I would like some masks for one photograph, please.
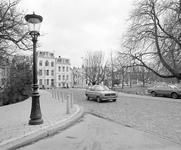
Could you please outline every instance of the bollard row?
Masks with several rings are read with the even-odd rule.
[[[73,93],[72,92],[68,92],[67,97],[66,110],[66,114],[70,114],[70,108],[73,108],[74,104],[73,97]],[[65,100],[65,94],[63,91],[61,95],[61,91],[58,89],[52,89],[52,98],[53,96],[56,100],[56,97],[59,101],[61,99],[63,103]]]

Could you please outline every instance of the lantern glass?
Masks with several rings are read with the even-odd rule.
[[[28,15],[26,15],[25,18],[28,24],[28,26],[30,33],[34,32],[38,32],[39,34],[41,23],[43,19],[42,17],[33,13],[34,14]]]
[[[34,31],[39,32],[40,30],[41,23],[36,23],[28,22],[28,27],[30,32]],[[36,19],[33,18],[30,19],[31,21]]]

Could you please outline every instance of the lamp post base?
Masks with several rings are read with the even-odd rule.
[[[34,91],[32,97],[32,105],[30,118],[29,123],[29,125],[38,125],[43,123],[42,115],[41,112],[39,98],[40,96],[37,90],[38,86],[39,85],[35,84],[33,85]]]
[[[32,120],[33,119],[29,120],[29,125],[36,125],[43,124],[43,119],[41,117],[40,119]]]

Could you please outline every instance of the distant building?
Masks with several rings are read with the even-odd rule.
[[[1,61],[0,68],[0,88],[3,88],[6,82],[7,76],[8,78],[9,69],[9,65],[8,61]]]
[[[56,80],[56,87],[72,87],[71,74],[70,63],[70,59],[62,58],[59,55],[59,57],[55,59],[55,72],[56,76],[55,74]]]
[[[86,75],[85,70],[84,68],[79,68],[73,67],[72,72],[72,82],[74,87],[83,87],[87,85]]]
[[[38,83],[40,87],[40,88],[44,88],[61,87],[71,87],[72,85],[71,78],[70,59],[62,58],[60,56],[57,58],[55,58],[54,53],[45,51],[38,51],[37,54],[37,59],[38,77]]]
[[[6,81],[6,79],[8,76],[8,74],[9,66],[6,66],[0,65],[0,88],[3,88]]]

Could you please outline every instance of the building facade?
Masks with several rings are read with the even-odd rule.
[[[71,77],[70,63],[70,59],[62,58],[59,56],[57,59],[54,55],[54,53],[45,51],[38,51],[37,54],[37,59],[38,77],[38,83],[40,88],[44,88],[61,87],[70,87],[72,86]]]
[[[5,85],[8,77],[10,68],[10,64],[8,59],[4,59],[6,60],[0,60],[0,91],[2,87],[3,89]]]
[[[0,65],[0,89],[4,87],[6,80],[8,76],[9,68],[9,66],[6,66]]]
[[[82,68],[79,68],[73,67],[72,72],[72,81],[73,87],[83,87],[87,85],[86,75],[85,70],[82,66]]]
[[[59,55],[59,57],[55,59],[55,70],[56,84],[55,82],[56,86],[57,87],[63,87],[65,88],[72,87],[71,73],[70,64],[70,59],[62,58]]]

